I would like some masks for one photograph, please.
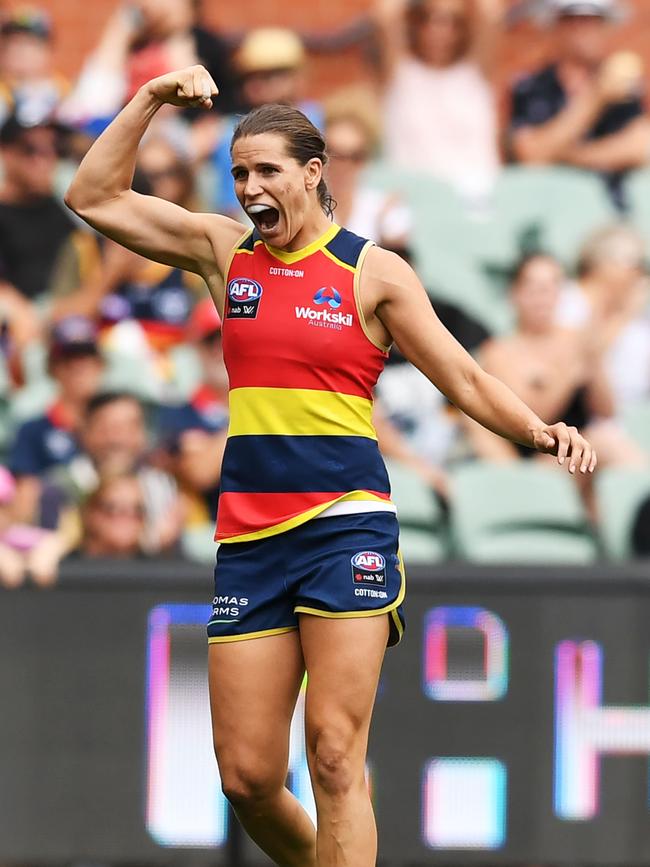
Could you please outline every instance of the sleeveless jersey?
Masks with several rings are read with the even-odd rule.
[[[361,500],[390,505],[390,486],[372,422],[372,393],[389,348],[378,345],[368,334],[359,298],[359,272],[371,243],[334,224],[321,238],[299,251],[290,253],[267,246],[254,230],[244,236],[233,251],[226,273],[226,297],[222,328],[223,352],[230,382],[228,440],[223,458],[216,538],[219,542],[251,541],[284,532],[318,516],[338,502]]]

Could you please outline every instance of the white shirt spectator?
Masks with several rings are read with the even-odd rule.
[[[626,405],[650,399],[650,309],[643,314],[632,319],[624,325],[612,342],[605,356],[605,369],[608,375],[619,413]],[[558,323],[571,328],[587,328],[591,315],[591,306],[587,294],[576,284],[571,284],[560,295],[557,317]]]
[[[462,60],[444,68],[434,68],[413,57],[406,57],[399,62],[388,85],[385,98],[385,144],[387,160],[406,169],[426,171],[452,184],[468,199],[480,198],[489,192],[499,167],[496,109],[492,89],[475,62]]]

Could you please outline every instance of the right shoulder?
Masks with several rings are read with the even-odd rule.
[[[226,216],[215,214],[203,214],[203,225],[214,255],[214,264],[220,274],[224,277],[233,251],[250,230],[240,222]]]

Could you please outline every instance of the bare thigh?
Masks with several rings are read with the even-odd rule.
[[[298,631],[236,642],[211,644],[209,650],[209,685],[215,750],[223,783],[235,780],[244,784],[252,775],[260,785],[283,784],[287,771],[290,723],[304,673],[304,664]]]
[[[317,759],[319,755],[330,758],[332,754],[346,753],[356,766],[352,773],[363,772],[368,733],[380,673],[388,637],[388,617],[384,615],[354,619],[332,619],[303,615],[300,619],[301,640],[309,678],[306,705],[306,732],[308,748],[312,758]]]

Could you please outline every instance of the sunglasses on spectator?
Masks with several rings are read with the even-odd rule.
[[[58,152],[56,146],[40,145],[25,141],[23,142],[18,142],[16,145],[17,150],[23,155],[27,157],[58,158]]]
[[[331,151],[329,154],[330,159],[357,164],[361,164],[365,162],[369,159],[369,153],[365,150],[356,150],[352,151]]]
[[[145,517],[145,510],[143,504],[126,503],[108,500],[99,500],[96,505],[98,510],[110,517],[126,517],[141,520]]]

